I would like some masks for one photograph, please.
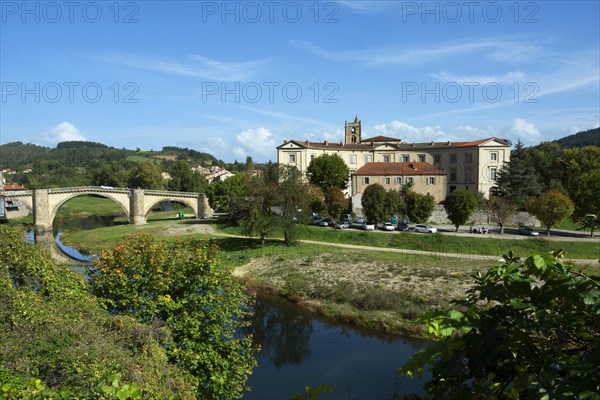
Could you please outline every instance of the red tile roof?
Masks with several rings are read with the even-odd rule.
[[[492,140],[496,140],[504,143],[507,147],[511,144],[506,140],[493,137],[467,142],[450,142],[452,141],[442,142],[412,143],[404,142],[400,139],[382,136],[377,136],[372,138],[362,140],[360,143],[352,144],[353,143],[345,144],[341,142],[316,142],[293,140],[285,141],[276,148],[281,148],[287,144],[293,143],[302,148],[324,149],[337,150],[372,150],[379,144],[387,142],[391,142],[400,149],[426,149],[444,147],[475,147]]]
[[[398,175],[402,176],[409,175],[446,175],[446,173],[440,168],[425,162],[372,162],[366,164],[353,173],[354,175],[367,176],[394,176]]]
[[[15,184],[4,184],[2,188],[2,189],[6,191],[21,190],[25,190],[25,187],[21,185]]]
[[[397,138],[389,137],[379,135],[381,136],[377,136],[370,138],[361,140],[361,142],[401,142],[401,139]]]

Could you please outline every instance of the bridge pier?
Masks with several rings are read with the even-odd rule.
[[[137,225],[144,225],[146,222],[145,208],[144,201],[144,189],[131,189],[130,194],[130,224]]]
[[[34,224],[38,231],[43,232],[47,230],[52,231],[52,222],[50,213],[49,202],[49,194],[48,189],[33,189],[33,208]]]

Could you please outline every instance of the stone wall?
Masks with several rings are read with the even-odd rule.
[[[529,226],[536,227],[542,226],[539,220],[526,212],[518,212],[513,221],[509,222],[508,225],[517,225],[517,223],[521,222]],[[434,224],[451,224],[447,217],[446,211],[445,211],[443,206],[438,204],[435,208],[433,213],[427,222]],[[473,213],[469,222],[473,221],[475,225],[497,225],[488,220],[487,212],[478,210]]]

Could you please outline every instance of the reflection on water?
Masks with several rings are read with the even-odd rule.
[[[286,300],[275,296],[258,295],[252,328],[256,343],[262,346],[258,359],[259,365],[247,381],[253,390],[244,395],[242,399],[289,399],[297,392],[303,392],[306,385],[335,384],[335,393],[321,395],[318,400],[335,399],[392,399],[395,394],[422,394],[423,379],[415,381],[398,376],[397,369],[416,351],[425,344],[397,337],[360,329],[332,322]]]

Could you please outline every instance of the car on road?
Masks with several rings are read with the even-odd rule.
[[[336,223],[334,227],[337,229],[346,229],[351,227],[351,223],[348,221],[344,221],[342,222]]]
[[[522,223],[519,223],[518,228],[518,232],[524,235],[529,236],[539,236],[539,232],[536,231],[532,228]]]
[[[415,232],[424,233],[437,233],[438,229],[429,225],[423,224],[417,224],[414,229]]]
[[[402,231],[406,231],[410,228],[409,227],[408,223],[404,222],[402,222],[397,225],[397,230]]]
[[[319,226],[325,226],[323,227],[333,226],[335,225],[335,221],[331,218],[322,218],[318,223]]]
[[[394,231],[395,229],[394,225],[390,222],[384,222],[386,223],[382,224],[380,228],[385,231]]]
[[[362,229],[366,231],[374,231],[375,229],[375,223],[373,222],[364,222],[362,226]]]

